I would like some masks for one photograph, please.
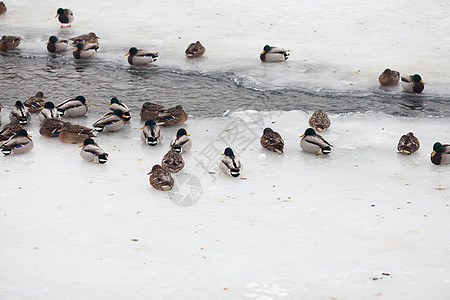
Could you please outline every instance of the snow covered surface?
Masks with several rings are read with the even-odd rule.
[[[332,127],[322,135],[335,146],[329,156],[316,156],[300,151],[299,137],[307,126],[309,112],[262,112],[246,111],[215,119],[189,119],[184,126],[193,139],[193,149],[184,155],[187,167],[174,176],[177,186],[172,192],[156,191],[149,185],[147,173],[155,163],[159,163],[178,127],[163,129],[164,143],[154,148],[145,145],[139,138],[141,123],[134,112],[132,122],[117,133],[98,134],[97,142],[111,155],[107,165],[92,164],[82,160],[77,146],[40,136],[36,117],[28,128],[36,147],[27,154],[0,158],[1,205],[0,234],[0,299],[345,299],[420,299],[446,299],[450,288],[449,231],[450,204],[449,183],[450,168],[431,164],[429,157],[435,138],[449,141],[448,118],[415,119],[396,118],[380,114],[331,115]],[[241,178],[230,178],[220,173],[218,163],[225,146],[232,146],[245,166]],[[281,155],[261,149],[259,138],[265,126],[270,126],[285,138],[285,154]],[[396,153],[397,140],[408,131],[413,131],[421,142],[421,149],[410,157]],[[91,125],[98,116],[70,120],[85,125]]]

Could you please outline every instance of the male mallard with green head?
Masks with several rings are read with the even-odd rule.
[[[232,149],[228,147],[227,147],[222,155],[226,155],[225,156],[221,161],[219,166],[221,171],[227,175],[231,176],[232,177],[237,177],[241,174],[243,167],[240,161],[235,155]]]
[[[63,52],[67,50],[68,45],[68,41],[67,39],[63,39],[55,36],[50,36],[48,41],[46,43],[48,52],[52,53]]]
[[[58,111],[53,102],[49,101],[44,104],[44,108],[40,111],[39,116],[40,123],[41,121],[42,123],[44,119],[52,118],[53,119],[60,119],[60,115]]]
[[[173,138],[170,144],[170,148],[175,151],[182,154],[183,153],[187,152],[191,149],[192,145],[192,140],[188,137],[190,136],[186,131],[184,128],[180,128],[177,132],[176,136]]]
[[[145,66],[156,61],[159,57],[159,56],[158,52],[151,52],[144,50],[139,50],[135,47],[131,47],[133,48],[130,48],[128,53],[124,55],[128,56],[128,62],[130,65],[139,66]]]
[[[158,125],[152,120],[147,120],[142,128],[141,136],[141,140],[145,143],[150,146],[155,146],[160,143],[163,137],[162,133]]]
[[[25,129],[21,129],[17,131],[15,135],[11,136],[7,141],[3,142],[4,143],[0,145],[1,152],[6,156],[12,154],[10,153],[17,154],[22,154],[30,151],[34,146],[33,142]]]
[[[91,57],[96,53],[99,48],[98,44],[92,43],[87,44],[79,43],[78,43],[76,47],[73,51],[73,57],[76,59],[86,59]]]
[[[109,112],[104,115],[93,124],[93,128],[98,132],[112,132],[120,130],[125,124],[125,120],[123,116],[123,112],[121,110],[117,109],[112,112]]]
[[[448,144],[443,144],[439,142],[436,142],[433,146],[433,151],[430,158],[431,158],[432,163],[436,165],[450,165],[450,145]]]
[[[171,149],[164,156],[161,162],[161,167],[165,168],[171,172],[172,173],[176,173],[183,169],[185,165],[184,159],[182,158],[181,154]]]
[[[300,144],[301,147],[304,151],[316,154],[322,154],[326,155],[330,153],[331,153],[331,149],[332,145],[325,140],[321,135],[317,134],[313,128],[308,128],[303,135],[299,136],[302,137]]]
[[[401,77],[402,85],[403,89],[407,92],[414,93],[420,93],[423,91],[425,83],[422,80],[421,76],[417,74],[413,74],[415,75],[404,75]]]
[[[172,189],[174,185],[174,180],[169,171],[159,165],[154,165],[152,168],[151,172],[146,175],[150,175],[149,179],[150,185],[154,188],[158,190],[164,191],[168,191]]]
[[[114,98],[111,98],[110,103],[108,104],[110,112],[111,111],[113,111],[117,109],[121,110],[123,112],[123,116],[126,121],[129,121],[131,117],[130,111],[128,107],[122,102],[120,102],[116,97],[112,97]]]
[[[206,50],[204,46],[199,42],[201,41],[197,41],[197,42],[189,44],[188,48],[185,51],[186,56],[192,58],[198,57],[202,56],[205,52]]]
[[[271,151],[283,154],[284,149],[284,141],[281,136],[278,132],[274,132],[271,128],[266,128],[263,130],[263,134],[260,139],[261,146]]]
[[[73,12],[69,9],[65,8],[66,9],[60,8],[58,8],[55,18],[58,17],[58,20],[61,24],[61,28],[67,27],[71,27],[71,23],[73,22],[74,18]],[[70,24],[66,26],[63,25],[66,24]]]
[[[78,117],[86,114],[88,110],[88,105],[84,96],[77,96],[77,97],[73,99],[69,99],[58,105],[57,104],[57,109],[61,117]]]
[[[262,52],[261,51],[260,57],[261,61],[266,62],[282,62],[286,61],[289,57],[290,55],[288,51],[290,51],[280,48],[276,47],[272,47],[268,45],[265,45]]]
[[[0,51],[7,51],[12,49],[18,47],[22,40],[22,38],[18,36],[9,36],[3,35],[0,41]]]
[[[39,91],[35,94],[35,96],[30,97],[23,103],[25,107],[27,107],[30,113],[37,113],[41,111],[41,109],[43,109],[45,104],[45,100],[43,100],[48,98],[44,96],[43,92]]]
[[[89,162],[92,162],[100,164],[105,164],[108,160],[108,156],[109,154],[104,151],[92,138],[88,138],[84,140],[82,145],[79,146],[82,147],[82,148],[80,152],[80,156],[85,160]]]
[[[379,81],[382,86],[390,86],[397,85],[400,79],[400,74],[398,71],[392,70],[388,68],[389,69],[384,70],[384,72],[378,77]]]
[[[31,118],[31,115],[28,110],[27,107],[25,107],[21,101],[16,101],[16,102],[11,111],[9,115],[9,119],[12,121],[14,120],[18,120],[20,124],[20,125],[24,126],[27,125]]]
[[[318,131],[325,131],[330,127],[331,123],[331,122],[329,118],[326,113],[319,109],[313,113],[309,120],[309,125],[314,129]]]
[[[401,137],[398,143],[397,148],[400,154],[407,155],[409,155],[419,150],[420,146],[419,140],[414,135],[412,132],[409,132],[405,135],[401,136]]]

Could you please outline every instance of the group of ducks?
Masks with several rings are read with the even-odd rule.
[[[421,93],[424,88],[424,82],[419,74],[409,75],[402,75],[401,77],[399,72],[388,68],[379,76],[379,81],[382,86],[394,86],[398,84],[401,78],[401,83],[403,88],[406,92],[415,93]]]

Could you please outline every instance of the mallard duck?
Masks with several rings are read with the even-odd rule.
[[[86,114],[88,110],[88,105],[84,96],[77,96],[76,98],[67,100],[57,106],[57,109],[61,117],[76,117],[81,116]]]
[[[64,126],[67,123],[63,121],[55,118],[47,118],[42,121],[42,122],[40,126],[39,132],[42,136],[53,137],[58,137],[60,134],[61,130]]]
[[[164,156],[161,162],[161,167],[165,168],[171,172],[172,173],[176,173],[183,169],[185,165],[184,159],[182,158],[181,154],[173,150],[169,150]]]
[[[184,153],[190,150],[192,146],[192,142],[190,138],[189,139],[189,135],[184,128],[180,128],[177,132],[176,136],[173,138],[170,144],[170,148],[175,151],[179,153]]]
[[[152,120],[147,120],[142,128],[140,128],[144,130],[141,133],[141,140],[145,143],[150,146],[155,146],[160,143],[163,137],[162,133],[158,125]]]
[[[0,1],[0,14],[4,14],[7,10],[7,8],[4,2],[2,1]]]
[[[201,41],[198,41],[194,43],[191,43],[185,51],[187,57],[193,58],[202,56],[205,52],[206,50],[204,46],[199,42]]]
[[[290,51],[280,48],[276,47],[272,47],[268,45],[265,45],[262,52],[261,51],[260,57],[261,61],[266,62],[283,62],[288,59],[290,55],[288,51]]]
[[[422,80],[421,76],[417,74],[413,74],[415,75],[402,75],[401,77],[401,81],[403,89],[407,92],[416,93],[420,93],[423,91],[425,83]]]
[[[78,44],[79,43],[86,44],[95,43],[93,44],[98,44],[98,39],[100,39],[99,36],[98,38],[94,32],[91,32],[87,34],[83,34],[75,37],[70,38],[71,41],[73,41],[71,45],[76,47]]]
[[[140,117],[145,120],[153,120],[159,125],[164,126],[168,126],[181,124],[185,122],[188,118],[188,116],[181,105],[176,105],[175,107],[167,108],[161,105],[156,104],[149,102],[145,102],[142,107],[140,111]]]
[[[123,117],[123,113],[121,110],[117,109],[112,112],[109,112],[104,115],[93,124],[93,128],[98,132],[111,132],[120,130],[125,124],[125,120]]]
[[[230,176],[234,177],[238,177],[241,173],[243,168],[241,163],[238,158],[234,155],[234,153],[231,148],[227,148],[223,151],[225,152],[221,155],[225,155],[225,157],[221,160],[220,164],[220,168],[222,172]]]
[[[390,86],[397,85],[399,81],[400,77],[400,73],[398,71],[392,70],[388,68],[389,69],[384,70],[384,72],[378,78],[381,85],[382,86]]]
[[[59,138],[62,142],[75,144],[82,143],[85,139],[93,137],[95,137],[93,129],[80,125],[76,125],[69,123],[71,122],[66,122],[60,131]]]
[[[309,125],[314,129],[320,132],[321,131],[325,131],[330,127],[331,123],[331,122],[329,118],[326,113],[325,114],[322,110],[318,109],[313,114],[310,118],[309,121]]]
[[[7,140],[12,136],[18,131],[23,128],[17,119],[15,119],[8,124],[4,125],[1,131],[0,132],[0,142],[3,142]]]
[[[439,142],[436,142],[433,146],[433,151],[430,158],[431,158],[432,163],[436,165],[449,165],[450,163],[450,145],[448,144],[443,144]]]
[[[304,151],[317,154],[321,154],[320,153],[325,155],[330,153],[332,145],[326,141],[323,137],[318,134],[316,134],[315,130],[312,128],[308,128],[303,135],[299,136],[302,137],[300,144],[301,147]]]
[[[34,146],[33,142],[25,129],[21,129],[16,132],[16,134],[12,136],[6,141],[2,144],[0,146],[2,153],[6,156],[12,153],[15,154],[22,154],[30,151]]]
[[[86,59],[91,57],[96,53],[99,48],[98,44],[92,43],[87,44],[79,43],[78,43],[76,47],[73,51],[73,57],[76,59]]]
[[[158,190],[164,191],[168,191],[172,189],[174,185],[174,180],[172,177],[170,172],[159,165],[154,165],[152,168],[151,172],[146,175],[150,175],[149,179],[150,185],[154,188]]]
[[[7,51],[12,49],[18,47],[22,40],[22,38],[18,36],[9,36],[3,35],[0,41],[0,51]]]
[[[412,132],[410,132],[401,137],[398,143],[397,148],[400,153],[405,155],[409,155],[419,150],[420,146],[419,140],[416,138]]]
[[[16,101],[16,102],[9,115],[9,117],[11,121],[16,120],[18,120],[21,125],[25,126],[30,121],[31,117],[31,115],[28,110],[23,104],[21,101]]]
[[[139,50],[135,47],[131,47],[126,55],[130,55],[128,57],[128,62],[130,65],[139,66],[145,66],[149,64],[150,63],[156,62],[159,57],[159,56],[158,52],[151,52],[144,50]]]
[[[100,164],[104,164],[107,162],[108,158],[108,153],[106,153],[92,138],[88,138],[83,141],[83,144],[79,146],[84,148],[81,149],[80,155],[83,159],[89,162],[99,163]]]
[[[117,109],[121,110],[123,113],[123,118],[127,121],[129,121],[131,117],[130,111],[128,107],[123,103],[119,101],[116,97],[112,97],[109,104],[109,110],[113,111]]]
[[[46,43],[48,52],[53,53],[59,52],[63,52],[67,50],[68,45],[68,41],[67,39],[63,39],[55,36],[50,36],[48,41]]]
[[[60,8],[57,11],[57,16],[56,14],[55,18],[58,17],[58,19],[61,24],[61,28],[67,27],[71,27],[71,23],[73,22],[74,18],[73,12],[69,9],[65,8],[66,9]],[[69,24],[68,26],[64,26],[64,24]]]
[[[43,92],[39,91],[35,94],[35,96],[30,97],[23,103],[25,107],[29,110],[30,113],[35,113],[39,112],[43,108],[45,104],[45,100],[43,100],[48,98],[44,96]]]
[[[260,139],[261,146],[271,151],[279,153],[283,153],[284,149],[284,141],[281,136],[278,132],[274,132],[271,128],[266,128],[263,130],[263,134]]]
[[[54,119],[60,119],[60,115],[58,111],[53,102],[49,101],[44,104],[44,108],[40,111],[39,116],[39,121],[41,122],[45,119],[51,118]]]

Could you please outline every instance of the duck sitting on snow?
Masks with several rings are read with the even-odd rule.
[[[55,118],[47,118],[42,121],[42,122],[40,126],[39,132],[42,136],[53,137],[58,137],[60,134],[61,130],[65,125],[66,122],[63,121]]]
[[[82,143],[85,139],[95,137],[94,130],[90,128],[80,125],[75,125],[67,121],[61,129],[59,134],[59,138],[62,142],[67,143],[77,144]]]
[[[76,47],[73,51],[73,57],[76,59],[86,59],[91,57],[96,53],[99,48],[98,44],[94,43],[82,44],[84,43],[78,43]]]
[[[19,120],[20,125],[25,126],[30,121],[31,117],[31,115],[28,110],[23,104],[21,101],[16,101],[16,102],[9,115],[9,117],[11,121],[15,120]]]
[[[67,100],[57,106],[57,109],[61,117],[78,117],[86,114],[88,110],[88,105],[84,96],[77,96],[76,98]]]
[[[54,36],[50,36],[48,41],[46,43],[48,52],[52,53],[63,52],[67,50],[68,44],[68,40]]]
[[[309,120],[309,125],[314,129],[318,131],[325,131],[330,127],[331,123],[331,122],[329,118],[326,113],[319,109],[313,113]]]
[[[43,108],[45,104],[45,100],[43,100],[48,98],[44,96],[43,92],[39,91],[35,94],[36,95],[29,98],[23,103],[28,109],[30,113],[35,113],[39,112]]]
[[[242,171],[242,165],[240,161],[234,154],[234,153],[231,148],[227,148],[223,151],[225,152],[221,155],[225,155],[225,157],[221,160],[220,165],[220,170],[224,173],[232,177],[239,177]]]
[[[284,49],[276,47],[272,47],[268,45],[265,45],[262,52],[261,51],[260,57],[261,61],[266,62],[283,62],[288,59],[290,55],[288,51]]]
[[[408,132],[407,134],[402,136],[399,141],[397,147],[397,148],[400,154],[409,155],[419,150],[420,146],[419,140],[416,138],[412,132]]]
[[[192,146],[192,142],[190,138],[189,139],[189,135],[184,128],[180,128],[177,132],[176,136],[173,138],[170,144],[170,148],[175,151],[179,153],[184,153],[190,150]]]
[[[88,44],[98,44],[98,39],[99,39],[94,32],[91,32],[87,34],[83,34],[75,37],[73,37],[69,39],[73,42],[72,43],[71,45],[76,47],[79,44],[77,43]]]
[[[149,179],[150,185],[154,188],[158,190],[164,191],[168,191],[172,189],[174,185],[174,180],[170,172],[159,165],[154,165],[152,168],[151,172],[146,175],[150,175]]]
[[[95,130],[99,132],[112,132],[120,130],[125,124],[125,120],[123,117],[123,113],[121,110],[117,109],[112,112],[109,112],[104,115],[98,120],[93,124],[94,131]]]
[[[382,86],[390,86],[397,85],[400,79],[400,74],[398,71],[392,70],[388,68],[389,69],[385,69],[383,73],[378,78],[381,85]]]
[[[113,111],[117,109],[121,110],[123,113],[123,118],[127,121],[129,121],[131,117],[130,111],[128,107],[122,102],[120,102],[116,97],[112,97],[114,98],[111,98],[110,103],[108,104],[110,112],[111,111]]]
[[[22,154],[30,151],[34,146],[33,142],[25,129],[19,129],[16,134],[12,136],[6,141],[4,143],[0,145],[1,152],[6,156],[12,154],[10,153],[17,154]]]
[[[40,111],[39,116],[39,121],[41,122],[45,119],[51,118],[54,119],[60,119],[60,115],[58,111],[53,102],[49,101],[44,104],[44,108]]]
[[[61,24],[61,28],[67,27],[71,27],[71,23],[73,22],[74,18],[73,12],[69,9],[65,8],[66,9],[60,8],[58,8],[57,13],[58,14],[54,18],[58,17],[58,20]],[[68,26],[64,26],[64,24],[69,24]]]
[[[3,35],[0,41],[0,51],[7,51],[12,49],[18,47],[22,40],[23,39],[19,36],[9,36]]]
[[[159,58],[159,54],[156,52],[151,52],[144,50],[139,50],[135,47],[131,47],[126,55],[130,55],[128,57],[128,62],[130,65],[139,66],[145,66],[149,64],[150,63],[154,62]]]
[[[266,128],[263,130],[263,134],[260,139],[261,146],[271,151],[279,153],[283,153],[284,149],[284,141],[281,136],[278,132],[274,132],[271,128]]]
[[[8,124],[4,125],[0,132],[0,142],[3,142],[7,140],[12,136],[18,131],[23,128],[20,124],[18,120],[17,119],[12,121]]]
[[[191,43],[185,51],[186,56],[191,58],[198,57],[202,56],[205,52],[206,50],[204,46],[199,42],[201,41],[198,41],[194,43]]]
[[[161,167],[165,168],[171,172],[172,173],[176,173],[183,169],[185,165],[184,159],[182,158],[181,154],[173,150],[169,150],[164,156],[161,162]]]
[[[167,108],[161,105],[149,102],[145,102],[142,107],[140,111],[140,117],[145,120],[154,120],[158,125],[165,126],[169,126],[181,124],[185,122],[188,118],[188,114],[186,113],[181,105],[177,105],[174,107]]]
[[[446,144],[444,146],[441,142],[436,142],[433,146],[433,151],[430,158],[431,158],[432,163],[436,165],[449,165],[450,163],[450,145]]]
[[[108,153],[106,153],[92,138],[88,138],[83,141],[83,144],[79,147],[83,147],[80,152],[80,156],[85,160],[89,162],[92,162],[101,164],[105,164],[108,160]]]
[[[147,120],[142,128],[141,136],[141,140],[145,143],[150,146],[155,146],[161,142],[163,136],[161,131],[158,125],[152,120]]]
[[[315,130],[312,128],[308,128],[303,135],[299,136],[302,137],[300,144],[301,147],[304,151],[316,154],[322,154],[326,155],[330,153],[331,153],[331,149],[332,145],[326,141],[323,137],[318,134],[316,134]]]
[[[413,74],[415,75],[403,75],[401,78],[402,85],[403,89],[407,92],[416,93],[420,93],[423,91],[425,83],[422,80],[421,76],[417,74]]]

